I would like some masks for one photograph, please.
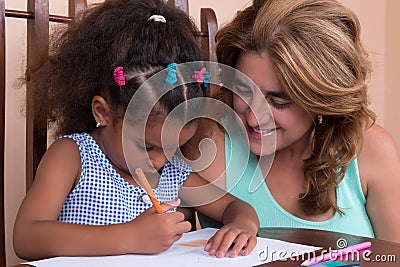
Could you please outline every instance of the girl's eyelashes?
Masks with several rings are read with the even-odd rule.
[[[151,146],[147,146],[144,148],[148,151],[153,149],[155,147]]]
[[[143,142],[137,142],[137,146],[142,150],[144,150],[148,151],[153,149],[155,147],[145,144],[143,146]]]

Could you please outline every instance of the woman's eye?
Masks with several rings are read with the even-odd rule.
[[[244,94],[251,93],[251,90],[249,88],[241,86],[235,86],[236,92],[238,94]]]
[[[236,91],[235,89],[234,93],[243,100],[247,102],[249,102],[253,95],[252,96],[252,92],[249,88],[241,86],[236,86]]]
[[[293,102],[284,99],[268,96],[267,97],[267,102],[273,106],[274,108],[278,109],[282,109],[287,107]]]

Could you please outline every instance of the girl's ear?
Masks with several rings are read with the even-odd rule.
[[[92,112],[97,124],[96,127],[105,126],[112,122],[112,114],[111,109],[109,105],[105,99],[101,96],[94,96],[92,100]]]

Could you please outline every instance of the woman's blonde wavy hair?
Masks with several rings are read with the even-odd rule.
[[[243,52],[254,51],[261,53],[267,52],[270,56],[283,89],[293,102],[308,111],[323,116],[322,123],[315,122],[315,128],[312,135],[312,152],[310,157],[304,161],[304,175],[307,184],[305,192],[299,196],[303,211],[310,215],[323,213],[331,209],[341,211],[329,194],[343,178],[349,163],[361,149],[364,129],[375,122],[376,116],[368,107],[367,84],[371,71],[371,66],[366,50],[362,44],[360,36],[360,24],[355,14],[336,0],[254,0],[252,5],[239,13],[232,22],[221,28],[217,35],[217,53],[219,62],[235,67],[238,56]]]

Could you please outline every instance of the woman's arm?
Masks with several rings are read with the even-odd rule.
[[[398,148],[394,139],[381,126],[374,125],[365,132],[363,149],[358,158],[360,175],[363,188],[367,201],[366,207],[370,219],[372,223],[376,238],[392,241],[400,243],[400,213],[398,208],[400,201],[400,156]]]
[[[17,255],[22,258],[30,260],[58,256],[113,255],[131,253],[156,253],[165,250],[185,232],[190,231],[190,223],[184,220],[183,214],[179,212],[158,215],[152,207],[132,221],[127,223],[102,226],[94,226],[65,223],[57,221],[60,211],[67,196],[74,186],[75,181],[80,174],[81,163],[79,151],[74,141],[65,138],[56,141],[45,154],[38,168],[34,182],[22,203],[14,227],[14,248]],[[174,206],[162,205],[165,210]]]

